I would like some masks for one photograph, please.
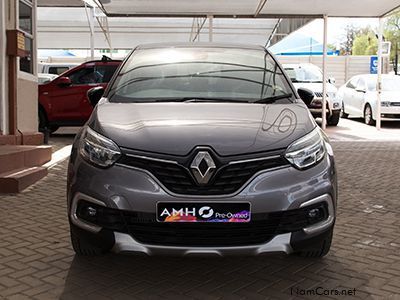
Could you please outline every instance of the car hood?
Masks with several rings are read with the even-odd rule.
[[[382,91],[381,96],[382,101],[396,102],[400,102],[400,95],[399,91]],[[375,91],[375,95],[377,94]]]
[[[293,83],[296,89],[301,88],[306,88],[314,92],[322,93],[323,87],[322,83],[299,83],[295,82],[297,83]],[[331,83],[327,83],[326,88],[327,86],[327,92],[330,93],[335,93],[337,92],[337,88],[332,84]]]
[[[382,91],[381,94],[381,101],[394,102],[400,102],[400,95],[399,91]],[[377,92],[375,91],[367,91],[367,92],[365,95],[365,99],[373,103],[377,101]]]
[[[91,128],[114,141],[121,147],[145,151],[176,155],[186,155],[197,146],[210,146],[221,156],[244,154],[285,148],[297,139],[309,132],[316,126],[303,102],[288,104],[267,104],[219,103],[113,103],[102,101],[96,107],[88,123]]]

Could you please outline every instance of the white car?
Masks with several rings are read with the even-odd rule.
[[[338,96],[343,102],[342,117],[360,117],[364,118],[366,124],[373,125],[376,119],[377,99],[377,93],[376,89],[377,83],[377,75],[371,74],[353,76],[348,82],[339,89]],[[381,107],[381,120],[386,121],[400,121],[400,76],[384,74],[382,78]]]
[[[79,65],[78,63],[39,63],[38,68],[38,72],[41,73],[52,74],[59,75]]]
[[[307,63],[302,63],[298,64],[283,64],[284,68],[294,85],[296,89],[301,88],[305,88],[310,90],[314,93],[315,97],[314,99],[308,107],[313,117],[317,118],[322,116],[322,107],[323,85],[322,71],[315,65]],[[339,123],[341,108],[341,101],[336,98],[337,89],[334,85],[334,78],[329,78],[327,84],[327,124],[330,125],[335,126]]]
[[[52,74],[42,73],[38,73],[38,84],[44,84],[53,80],[58,77],[58,75]]]

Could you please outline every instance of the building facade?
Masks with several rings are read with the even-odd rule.
[[[0,144],[30,144],[37,145],[43,143],[43,135],[38,132],[38,99],[36,37],[36,0],[2,0],[0,3]],[[19,41],[24,49],[25,55],[20,57],[9,54],[8,46],[11,42],[7,34],[11,30],[19,30]]]

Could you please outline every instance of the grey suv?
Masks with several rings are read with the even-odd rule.
[[[73,147],[68,170],[68,210],[73,248],[78,255],[93,255],[108,252],[138,252],[150,255],[161,254],[189,255],[194,254],[258,254],[268,252],[298,253],[302,255],[320,257],[328,253],[331,243],[336,211],[337,187],[336,173],[332,149],[327,138],[315,123],[304,102],[309,103],[313,98],[312,92],[304,89],[295,90],[287,76],[273,56],[264,47],[209,44],[155,44],[136,47],[122,63],[105,91],[101,86],[88,91],[88,96],[95,108],[89,120],[76,137]]]

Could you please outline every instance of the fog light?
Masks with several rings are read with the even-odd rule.
[[[84,200],[80,200],[78,203],[76,213],[77,217],[81,219],[82,220],[95,224],[97,224],[99,220],[102,216],[102,212],[103,208],[102,207],[92,203]]]
[[[92,217],[96,216],[97,212],[98,211],[94,208],[89,206],[88,208],[87,206],[87,211],[88,215]]]
[[[310,225],[318,223],[328,218],[328,213],[327,208],[325,204],[319,204],[308,208],[305,213],[306,213],[307,223]]]
[[[308,217],[313,219],[317,218],[318,219],[321,215],[320,209],[318,208],[314,208],[316,209],[311,209],[308,213]]]

